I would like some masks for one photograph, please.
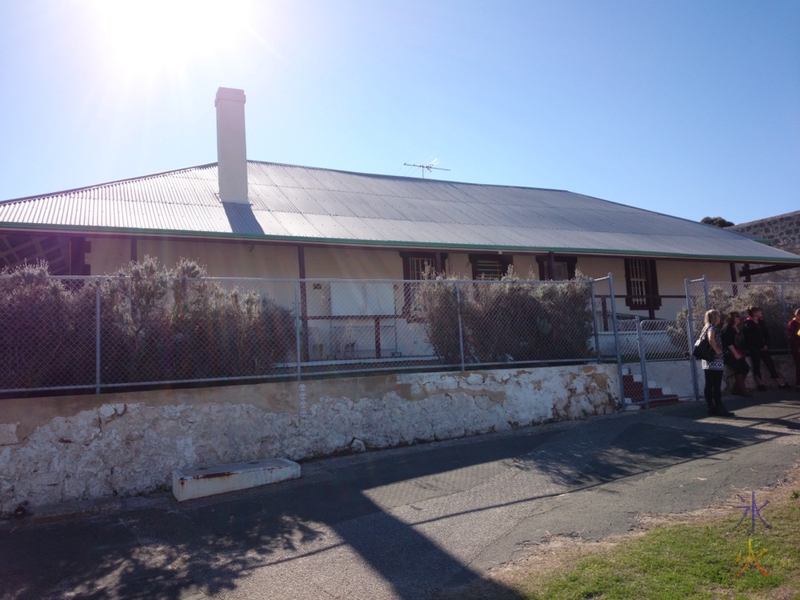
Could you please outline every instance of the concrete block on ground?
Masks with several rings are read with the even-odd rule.
[[[177,469],[173,471],[173,493],[178,502],[239,490],[301,477],[301,469],[298,463],[282,458],[267,459],[188,469]]]

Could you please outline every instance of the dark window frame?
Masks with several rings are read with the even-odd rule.
[[[411,274],[410,259],[420,259],[429,260],[432,268],[438,273],[444,270],[444,264],[447,257],[447,253],[427,252],[400,252],[402,263],[404,284],[403,287],[403,302],[402,313],[407,319],[411,319],[411,311],[414,295],[411,282],[418,279],[412,279]]]
[[[565,263],[567,267],[568,279],[570,280],[574,279],[577,265],[577,256],[555,254],[553,257],[553,261],[557,263]],[[539,269],[539,279],[543,281],[555,279],[549,271],[550,257],[549,255],[537,255],[536,259]]]
[[[492,253],[472,253],[467,256],[472,270],[472,279],[475,280],[485,279],[481,275],[478,270],[478,261],[488,261],[497,262],[501,276],[501,277],[507,273],[509,267],[513,266],[513,255],[509,255]]]
[[[659,294],[656,261],[653,259],[637,258],[631,258],[624,261],[626,287],[626,294],[625,298],[626,306],[635,311],[649,311],[649,318],[655,318],[655,312],[661,308],[662,304],[662,300]],[[643,263],[645,279],[644,280],[645,291],[644,295],[633,293],[633,285],[632,281],[634,266],[633,261],[640,261]]]

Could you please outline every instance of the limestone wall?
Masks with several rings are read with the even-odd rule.
[[[759,220],[732,226],[730,230],[748,234],[771,241],[775,247],[800,255],[800,211],[797,211]],[[798,268],[753,276],[753,281],[795,282],[800,283],[800,269]]]
[[[173,468],[275,457],[301,459],[341,452],[382,448],[459,437],[611,412],[619,405],[616,365],[584,365],[580,366],[453,373],[406,374],[291,383],[272,383],[244,386],[8,400],[0,400],[0,514],[7,515],[26,500],[29,508],[66,501],[143,493],[168,488]]]

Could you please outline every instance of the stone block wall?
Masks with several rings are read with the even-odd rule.
[[[774,247],[800,255],[800,211],[797,211],[755,221],[740,224],[730,227],[730,230],[748,234],[763,239],[772,240]],[[800,269],[795,268],[787,270],[753,276],[752,281],[772,282],[789,282],[800,283]]]
[[[138,494],[169,488],[172,469],[275,457],[298,459],[441,440],[612,412],[618,408],[618,378],[615,365],[580,365],[576,366],[452,373],[411,374],[184,390],[165,390],[94,395],[0,400],[0,515],[8,516],[24,501],[32,511],[41,506],[74,500]]]

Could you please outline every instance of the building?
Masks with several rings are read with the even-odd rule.
[[[684,279],[705,275],[712,280],[733,280],[750,274],[748,264],[758,264],[761,273],[800,267],[800,256],[766,245],[743,234],[567,191],[467,183],[355,173],[247,160],[243,91],[220,87],[216,99],[219,162],[50,194],[0,202],[0,268],[42,258],[48,261],[54,274],[110,275],[130,261],[153,255],[168,266],[185,256],[206,266],[210,276],[309,279],[315,278],[408,280],[420,278],[425,266],[474,278],[499,278],[511,265],[517,274],[542,279],[570,279],[578,269],[584,276],[597,278],[614,273],[620,313],[671,319],[685,301]]]

